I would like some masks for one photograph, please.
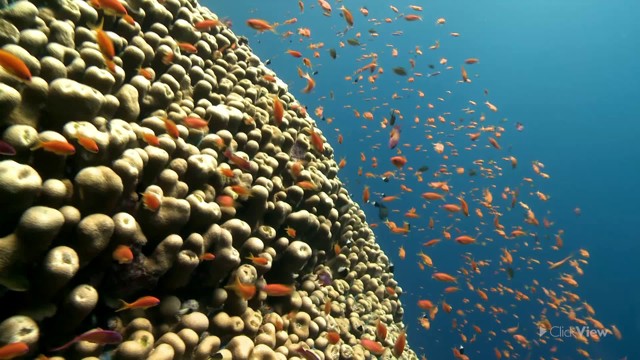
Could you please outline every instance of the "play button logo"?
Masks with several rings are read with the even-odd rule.
[[[539,337],[541,337],[547,333],[548,331],[548,330],[542,327],[539,327],[539,329],[538,333]]]

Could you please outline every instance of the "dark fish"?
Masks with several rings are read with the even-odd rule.
[[[476,176],[477,174],[477,172],[475,170],[471,169],[471,171],[470,169],[468,173],[469,175],[470,176]]]
[[[507,271],[508,279],[511,280],[514,276],[514,269],[510,267],[509,267],[505,270]]]
[[[441,72],[440,71],[436,71],[436,72],[431,73],[426,76],[428,77],[433,77],[441,74]]]
[[[395,67],[394,69],[393,67],[393,72],[398,75],[402,76],[406,76],[407,74],[407,72],[405,68],[403,67]]]
[[[392,108],[390,115],[390,125],[394,126],[396,119],[395,112]]]
[[[312,75],[316,75],[320,72],[316,70],[316,71],[313,72]]]
[[[367,31],[371,34],[378,34],[378,32],[374,29],[370,29]]]
[[[329,53],[331,58],[334,59],[336,59],[337,55],[336,50],[334,48],[330,48],[332,49],[329,49]]]
[[[348,44],[354,46],[358,46],[362,44],[358,40],[354,38],[351,38],[347,40],[347,42]]]
[[[265,65],[270,65],[271,63],[271,59],[267,59],[265,62]]]
[[[5,155],[12,156],[16,154],[16,150],[9,144],[8,143],[1,140],[0,141],[0,155]]]
[[[382,220],[383,220],[387,219],[389,211],[387,207],[384,205],[377,202],[374,202],[374,206],[378,207],[379,211],[379,219]]]
[[[423,166],[422,166],[416,171],[420,172],[424,172],[429,170],[429,166],[425,165]]]
[[[430,64],[427,66],[431,69],[434,69],[436,67],[432,64]]]

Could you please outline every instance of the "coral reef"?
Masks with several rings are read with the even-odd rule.
[[[401,289],[393,279],[392,266],[376,242],[363,213],[341,184],[330,144],[314,145],[310,136],[322,134],[282,81],[267,82],[262,75],[272,73],[252,52],[245,39],[235,36],[210,10],[190,0],[131,0],[127,2],[53,0],[41,3],[21,1],[0,9],[0,65],[0,139],[7,150],[0,153],[0,347],[21,341],[29,346],[24,358],[33,358],[39,354],[69,358],[96,358],[109,351],[114,359],[316,359],[355,359],[376,357],[361,344],[361,339],[376,339],[377,320],[389,327],[387,339],[377,339],[385,347],[384,358],[393,358],[392,345],[402,329]],[[273,117],[273,98],[278,97],[286,109],[282,120]],[[330,341],[327,332],[338,332],[339,341]],[[408,347],[402,358],[417,358]]]

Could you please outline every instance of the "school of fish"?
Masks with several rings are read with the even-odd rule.
[[[410,5],[404,9],[391,5],[375,5],[376,10],[365,7],[349,9],[349,3],[338,1],[340,13],[333,12],[333,1],[299,1],[298,8],[287,8],[283,13],[296,13],[296,17],[275,19],[248,18],[246,25],[256,31],[251,41],[273,41],[265,37],[279,37],[289,57],[273,56],[267,63],[281,59],[283,68],[300,61],[296,74],[307,83],[300,91],[302,99],[315,108],[314,114],[325,122],[325,134],[330,124],[336,125],[336,143],[359,149],[359,161],[342,157],[338,166],[351,191],[362,190],[361,204],[367,211],[370,224],[386,252],[396,247],[396,267],[408,268],[408,273],[423,272],[421,287],[407,291],[419,301],[404,306],[416,306],[424,314],[414,321],[423,332],[454,338],[440,341],[456,359],[530,358],[534,347],[541,359],[558,359],[559,347],[584,358],[591,358],[588,345],[605,340],[601,334],[620,341],[622,334],[616,326],[595,319],[596,311],[578,292],[579,282],[591,254],[572,239],[565,244],[564,230],[557,225],[547,203],[551,195],[540,190],[550,177],[541,161],[533,160],[529,166],[520,163],[510,148],[514,137],[508,133],[509,123],[499,115],[498,100],[491,98],[476,70],[481,61],[472,54],[460,61],[450,61],[446,56],[447,49],[459,50],[455,42],[465,34],[449,30],[446,18],[428,12],[418,5]],[[414,36],[417,43],[409,48],[388,43],[384,52],[371,52],[366,45],[390,36],[404,36],[404,30],[384,31],[393,22],[409,22],[406,36]],[[571,326],[589,326],[593,331],[584,336],[577,333],[571,339],[537,337],[538,329],[550,330],[554,325]],[[305,18],[310,12],[317,12],[331,19],[333,26],[305,27]],[[360,343],[373,354],[382,354],[384,348],[381,342],[363,337]],[[465,345],[480,341],[494,350],[489,354],[461,350]],[[315,42],[312,34],[336,30],[335,43]],[[344,73],[323,74],[322,65],[339,60]],[[391,350],[396,357],[401,355],[407,338],[403,330]],[[459,110],[447,104],[457,99],[458,93],[473,94]],[[277,122],[288,109],[274,96],[273,111]],[[323,81],[334,83],[344,81],[340,89],[319,89]],[[386,337],[386,327],[378,321],[377,339],[383,341]],[[343,134],[342,129],[353,128],[353,123],[359,124],[360,132]],[[357,168],[357,179],[349,178],[349,167]],[[332,343],[341,341],[338,333],[327,335]],[[390,98],[384,95],[383,88],[397,89]],[[323,148],[312,129],[312,144]],[[521,122],[511,126],[518,132],[525,130]],[[252,35],[251,30],[244,28],[235,31]],[[373,221],[377,210],[382,226]],[[458,261],[452,263],[450,254],[458,254]],[[359,106],[364,102],[372,104],[367,109]],[[422,359],[427,359],[428,351],[423,349]]]

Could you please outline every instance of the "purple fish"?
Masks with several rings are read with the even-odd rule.
[[[11,145],[4,141],[0,140],[0,155],[5,155],[12,156],[16,154],[16,151]]]
[[[119,332],[111,330],[104,330],[100,328],[95,328],[97,329],[90,330],[76,337],[67,343],[59,347],[51,349],[50,351],[58,351],[63,350],[80,341],[85,341],[101,345],[110,344],[119,344],[123,340],[122,336]]]
[[[330,273],[326,271],[322,271],[317,274],[318,278],[318,279],[323,286],[327,286],[331,284],[332,282],[332,277]]]

